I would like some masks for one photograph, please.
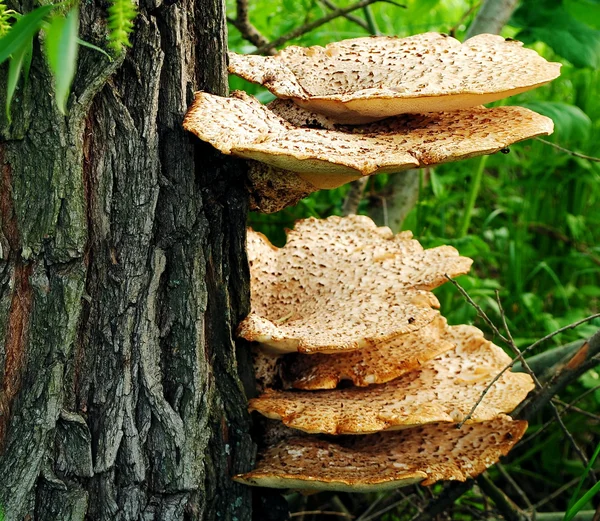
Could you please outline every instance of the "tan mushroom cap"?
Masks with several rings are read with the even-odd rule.
[[[297,222],[294,230],[289,232],[287,243],[282,249],[273,247],[263,235],[250,231],[248,235],[248,253],[251,275],[252,313],[239,325],[238,335],[250,341],[255,341],[276,352],[339,352],[361,348],[417,330],[430,323],[439,313],[432,308],[440,305],[430,290],[447,281],[445,274],[455,276],[468,272],[472,260],[458,255],[454,248],[445,246],[424,250],[408,231],[395,236],[388,227],[379,228],[367,216],[332,217],[325,219],[311,218]]]
[[[497,374],[510,362],[510,358],[501,349],[485,339],[481,331],[471,326],[452,326],[448,339],[457,345],[454,350],[448,351],[423,365],[421,369],[405,374],[390,382],[365,388],[354,388],[319,391],[281,391],[267,390],[262,396],[249,401],[250,411],[257,411],[271,419],[281,419],[286,426],[312,433],[343,434],[363,434],[390,429],[399,429],[436,422],[461,422]],[[469,422],[480,422],[492,419],[501,413],[512,411],[526,396],[533,387],[532,379],[528,374],[506,372],[491,388],[473,414]]]
[[[331,43],[324,47],[317,46],[306,48],[291,45],[274,56],[260,56],[229,54],[229,71],[250,81],[262,84],[279,98],[292,99],[303,107],[329,116],[341,123],[359,124],[405,113],[439,112],[468,108],[505,98],[540,86],[558,77],[561,65],[547,61],[532,50],[523,48],[522,43],[495,35],[485,34],[478,35],[462,43],[451,37],[437,33],[427,33],[404,38],[382,36],[352,39]]]
[[[245,93],[234,93],[235,97],[225,98],[199,92],[185,117],[184,127],[226,154],[257,160],[275,167],[294,172],[317,188],[333,188],[365,175],[396,172],[406,169],[443,163],[496,152],[516,142],[540,135],[547,135],[553,131],[552,120],[522,107],[472,108],[453,112],[405,115],[361,127],[352,127],[336,130],[297,128]]]
[[[287,439],[268,449],[260,455],[256,470],[234,477],[236,481],[250,485],[277,488],[308,489],[353,492],[368,492],[391,489],[420,482],[424,485],[430,485],[440,480],[455,480],[462,481],[477,476],[509,452],[525,433],[527,426],[526,421],[514,421],[503,415],[487,422],[465,425],[459,430],[453,425],[435,424],[394,432],[386,432],[364,436],[341,439],[334,442],[322,440],[314,437],[302,437]]]
[[[301,354],[289,354],[283,361],[283,377],[293,388],[308,390],[335,389],[341,380],[351,380],[355,386],[365,386],[387,382],[420,367],[426,362],[456,346],[443,336],[447,336],[447,321],[439,315],[434,321],[415,332],[408,333],[384,342],[346,353],[332,354],[315,354],[308,356]]]

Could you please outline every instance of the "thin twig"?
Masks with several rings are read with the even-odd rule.
[[[490,479],[485,472],[477,478],[477,482],[482,491],[492,499],[500,512],[507,521],[529,521],[530,518],[516,505],[490,480]]]
[[[588,160],[595,162],[600,162],[600,158],[586,155],[567,149],[561,146],[541,138],[537,137],[535,139],[560,151],[568,154],[572,156]]]
[[[566,330],[571,329],[600,316],[600,314],[595,314],[586,318],[559,329],[552,333],[535,342],[523,350],[516,356],[500,371],[495,376],[482,392],[479,398],[469,412],[457,426],[457,428],[461,428],[465,422],[472,418],[473,414],[493,386],[502,376],[507,371],[519,360],[524,360],[523,355],[538,346],[545,341]],[[474,302],[473,300],[459,283],[446,274],[446,278],[454,285],[465,298],[477,311],[480,317],[491,327],[495,334],[504,341],[507,345],[516,347],[508,338],[501,334],[499,330],[479,305]],[[551,402],[549,398],[545,403]],[[540,385],[540,390],[544,389]]]
[[[504,311],[498,291],[496,291],[496,298],[499,311],[507,337],[509,346],[520,362],[525,370],[533,380],[538,390],[543,388],[535,373],[531,369],[518,347],[515,343],[509,329]],[[564,423],[559,412],[554,403],[550,400],[549,405],[552,410],[554,416],[565,436],[584,464],[584,466],[588,466],[588,460],[585,454],[578,445],[570,432]]]
[[[570,405],[557,398],[553,398],[552,402],[556,404],[565,407],[561,411],[561,416],[567,408],[572,411],[578,413],[596,421],[600,421],[600,415],[597,415],[585,410],[575,406]]]
[[[566,245],[573,248],[581,253],[587,255],[590,260],[597,265],[600,266],[600,258],[592,252],[589,246],[583,243],[580,243],[569,237],[565,234],[543,223],[529,223],[527,227],[529,231],[542,234],[558,240],[562,242]]]
[[[363,513],[358,517],[356,521],[365,521],[365,517],[369,515],[373,510],[384,498],[389,497],[389,494],[388,496],[384,495],[380,495],[379,497],[372,502],[371,503]]]
[[[387,506],[367,517],[363,518],[364,517],[358,518],[364,521],[370,521],[374,519],[377,519],[385,513],[392,509],[396,508],[409,501],[410,495],[397,501]]]
[[[341,512],[333,511],[312,510],[314,511],[306,511],[291,513],[289,517],[300,517],[306,515],[328,515],[342,517],[351,519],[355,519],[353,515]]]
[[[448,34],[453,37],[456,37],[456,31],[461,24],[476,10],[479,9],[482,2],[480,1],[467,10],[455,24],[448,30]]]
[[[527,510],[533,512],[542,506],[559,496],[564,492],[571,489],[572,485],[573,486],[580,481],[580,477],[576,477],[567,483],[563,485],[555,491],[547,496],[546,496],[540,501]]]
[[[268,52],[277,47],[282,45],[287,42],[311,31],[327,23],[336,18],[344,16],[356,10],[370,5],[377,2],[382,2],[389,3],[398,7],[406,7],[391,0],[360,0],[360,1],[347,7],[339,8],[316,20],[295,29],[264,45],[260,46],[253,54],[263,54]]]
[[[506,469],[502,463],[498,462],[496,466],[500,473],[512,487],[517,494],[525,504],[528,509],[533,509],[533,505],[526,494]]]
[[[362,28],[367,32],[371,31],[366,21],[357,16],[350,14],[346,14],[342,16],[352,22],[358,25]],[[329,0],[320,0],[325,6],[332,10],[336,10],[340,8],[336,4]]]
[[[434,501],[430,501],[426,506],[424,510],[416,514],[410,521],[429,521],[436,517],[438,514],[447,513],[457,499],[472,488],[475,483],[474,479],[469,479],[464,482],[454,482],[444,488],[438,497]]]

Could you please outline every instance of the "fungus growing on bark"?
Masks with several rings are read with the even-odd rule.
[[[366,216],[353,216],[342,218],[333,216],[322,220],[312,218],[297,222],[295,230],[289,231],[287,244],[282,248],[274,248],[262,234],[250,232],[248,238],[248,251],[251,273],[252,312],[238,327],[238,335],[250,341],[255,341],[275,352],[341,352],[374,345],[421,328],[434,320],[439,314],[432,308],[440,305],[430,290],[446,282],[446,275],[455,276],[468,272],[472,261],[459,255],[453,247],[444,246],[426,250],[407,232],[395,235],[386,227],[379,228]]]
[[[494,378],[511,360],[500,348],[485,339],[482,332],[471,326],[453,326],[448,329],[447,339],[454,344],[455,348],[424,364],[419,368],[384,384],[361,388],[335,389],[321,392],[268,390],[261,396],[250,401],[249,408],[271,419],[281,419],[286,426],[312,433],[341,434],[364,434],[390,429],[398,429],[439,422],[457,423],[463,420]],[[510,412],[524,399],[533,386],[532,378],[528,374],[506,372],[494,383],[468,421],[479,422],[490,420],[502,413]]]
[[[523,435],[527,426],[526,421],[513,421],[510,417],[502,415],[487,422],[465,425],[460,429],[448,424],[432,424],[396,432],[385,432],[363,436],[346,437],[332,441],[311,437],[288,438],[265,450],[259,457],[256,469],[248,473],[236,476],[235,480],[245,484],[266,487],[361,492],[381,491],[417,483],[430,485],[440,480],[454,480],[463,481],[476,476],[507,454]]]
[[[248,165],[248,186],[250,194],[249,209],[265,213],[272,213],[293,205],[310,194],[318,190],[314,185],[299,177],[296,173],[281,169],[256,161],[249,160]]]
[[[245,93],[239,92],[228,98],[198,92],[184,120],[184,127],[225,154],[256,160],[278,168],[293,172],[316,188],[334,188],[365,175],[396,172],[406,169],[438,164],[496,152],[522,140],[551,133],[553,128],[552,120],[522,107],[471,108],[457,111],[422,114],[407,114],[359,127],[341,127],[337,130],[318,129],[294,126]]]
[[[343,380],[351,380],[354,385],[361,387],[390,381],[408,372],[419,369],[424,363],[455,347],[453,343],[443,336],[447,336],[447,321],[439,315],[434,320],[417,331],[405,334],[384,342],[379,342],[374,345],[345,353],[333,354],[315,354],[308,356],[299,353],[286,355],[283,361],[283,379],[294,388],[306,390],[333,389]]]
[[[360,124],[404,113],[438,112],[468,108],[497,100],[535,88],[559,76],[560,64],[548,62],[534,51],[522,47],[523,43],[484,33],[462,43],[446,34],[427,33],[404,38],[383,36],[351,39],[308,48],[289,46],[274,56],[242,55],[229,52],[229,71],[249,81],[262,84],[279,98],[291,99],[303,107],[329,116],[340,123]]]

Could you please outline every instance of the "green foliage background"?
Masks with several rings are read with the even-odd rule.
[[[474,299],[498,325],[502,324],[495,294],[498,290],[511,331],[518,345],[523,347],[567,324],[599,311],[600,287],[600,163],[569,155],[537,140],[514,145],[508,155],[499,154],[441,166],[428,173],[422,172],[418,204],[403,223],[427,247],[448,243],[475,260],[471,274],[459,280]],[[600,0],[530,0],[522,1],[501,35],[522,40],[551,61],[563,62],[561,77],[548,85],[509,99],[506,104],[525,106],[553,118],[556,132],[548,140],[579,153],[600,157],[600,99],[598,88],[600,77]],[[564,484],[586,474],[584,467],[557,428],[552,428],[534,442],[524,444],[507,468],[530,496],[540,500]],[[480,2],[464,0],[407,0],[405,10],[383,2],[370,7],[377,28],[382,34],[404,36],[427,31],[449,32],[462,40]],[[329,12],[320,1],[311,0],[250,0],[251,22],[270,40]],[[340,213],[348,186],[334,190],[317,192],[294,207],[272,215],[251,214],[250,225],[267,234],[276,245],[285,243],[285,228],[291,228],[296,219],[312,216],[324,217]],[[367,35],[365,30],[342,17],[289,43],[307,46]],[[451,323],[473,323],[489,333],[488,328],[450,284],[436,290],[444,313]],[[600,439],[600,425],[581,414],[567,415],[565,423],[590,456]],[[538,350],[588,337],[600,327],[599,319],[557,336]],[[389,177],[384,175],[371,178],[359,211],[369,215]],[[567,402],[600,384],[600,374],[592,370],[561,398]],[[467,230],[462,229],[475,174],[483,166],[483,176]],[[231,89],[243,89],[266,101],[273,96],[263,89],[232,76]],[[254,48],[230,25],[230,47],[237,52],[251,52]],[[593,390],[577,406],[592,412],[599,410],[600,390]],[[566,511],[570,495],[566,492],[544,506],[541,510]],[[533,433],[552,416],[545,412],[529,429]],[[229,12],[234,16],[235,2],[229,1]],[[347,6],[354,2],[339,0],[336,5]],[[581,508],[591,508],[589,500]]]

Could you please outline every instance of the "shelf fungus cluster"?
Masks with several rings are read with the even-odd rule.
[[[282,249],[276,248],[262,235],[249,230],[248,251],[251,271],[252,313],[240,324],[237,335],[256,343],[256,370],[263,394],[251,400],[248,408],[270,419],[281,421],[287,430],[260,452],[256,469],[235,478],[245,484],[282,488],[319,489],[358,491],[380,490],[420,482],[426,485],[442,480],[462,480],[476,476],[508,452],[524,433],[527,422],[515,421],[508,416],[534,386],[529,375],[506,372],[483,394],[511,359],[472,325],[449,326],[438,310],[439,303],[430,291],[451,278],[468,272],[472,262],[447,245],[425,250],[407,231],[396,235],[363,216],[299,221]]]
[[[547,61],[518,42],[493,35],[480,35],[461,43],[448,35],[428,33],[407,38],[379,37],[351,39],[321,47],[288,47],[275,56],[229,55],[229,71],[250,81],[262,84],[279,98],[266,106],[245,93],[235,92],[227,99],[198,91],[183,126],[227,155],[231,154],[251,161],[249,176],[253,209],[272,212],[294,203],[314,191],[324,188],[334,188],[363,176],[434,165],[498,151],[516,142],[553,132],[552,120],[526,109],[513,106],[486,108],[480,105],[532,89],[558,77],[560,65]]]

